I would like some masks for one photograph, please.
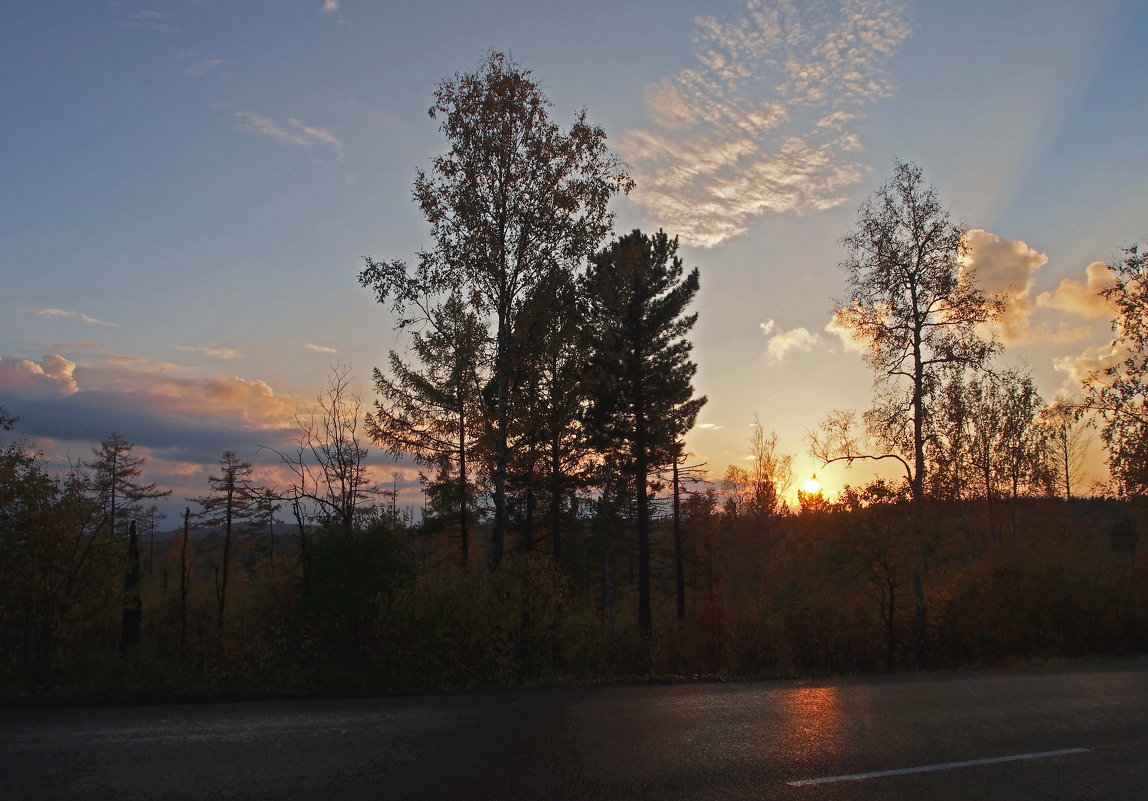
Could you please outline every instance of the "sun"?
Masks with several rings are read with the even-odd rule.
[[[810,479],[806,480],[802,486],[804,492],[811,495],[819,494],[823,488],[815,473]]]

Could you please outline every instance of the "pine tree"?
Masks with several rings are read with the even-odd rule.
[[[697,315],[684,313],[699,289],[699,273],[696,268],[684,275],[683,262],[677,255],[678,242],[662,232],[649,236],[637,230],[611,243],[592,258],[583,285],[588,304],[586,326],[594,391],[591,414],[598,446],[630,476],[635,499],[639,560],[638,632],[648,641],[652,631],[650,571],[650,531],[649,476],[659,467],[672,464],[677,455],[679,438],[692,428],[706,397],[695,398],[692,380],[697,368],[689,358],[692,343],[685,338],[697,320]]]

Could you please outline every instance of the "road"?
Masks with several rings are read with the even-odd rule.
[[[257,702],[139,707],[0,711],[0,799],[387,799],[815,799],[821,801],[848,799],[1140,799],[1148,797],[1148,663],[1108,667],[947,673],[887,678],[542,690],[393,698]]]

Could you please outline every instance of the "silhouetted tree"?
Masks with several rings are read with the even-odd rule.
[[[652,630],[650,571],[650,515],[648,478],[658,466],[671,464],[677,455],[678,438],[691,429],[706,397],[695,398],[692,380],[697,367],[689,358],[692,345],[686,337],[698,318],[685,312],[700,287],[697,268],[685,275],[676,242],[661,231],[650,237],[635,229],[593,256],[583,284],[588,304],[587,320],[594,385],[592,417],[599,443],[633,479],[639,552],[638,575],[638,622],[640,635],[648,640]]]
[[[632,182],[623,166],[606,148],[604,130],[588,123],[583,110],[565,133],[549,119],[549,103],[532,74],[499,52],[491,52],[476,72],[458,74],[438,85],[430,115],[440,121],[450,149],[434,159],[430,172],[418,171],[413,194],[431,227],[434,246],[418,254],[418,265],[411,271],[404,262],[379,263],[369,259],[359,281],[375,289],[380,302],[391,296],[400,310],[409,302],[411,285],[434,292],[458,291],[476,311],[491,318],[493,354],[489,391],[492,410],[490,467],[494,512],[491,546],[492,566],[500,564],[507,525],[507,483],[513,421],[511,397],[514,368],[511,350],[520,307],[527,294],[553,269],[574,270],[609,232],[612,218],[607,202],[620,190],[627,191]]]
[[[128,530],[125,537],[127,548],[123,590],[123,612],[121,618],[121,650],[127,650],[138,642],[142,608],[139,586],[141,570],[136,518],[143,516],[142,501],[166,497],[171,494],[171,489],[161,490],[157,483],[144,483],[140,479],[145,458],[131,455],[134,446],[114,431],[98,448],[93,448],[94,459],[84,464],[88,471],[88,490],[102,511],[108,532],[114,537],[119,535],[119,522],[128,519]]]
[[[390,369],[385,373],[376,367],[373,374],[378,397],[372,413],[368,415],[366,429],[373,441],[389,453],[410,455],[420,464],[438,469],[429,481],[434,510],[453,515],[459,522],[462,565],[468,563],[474,500],[474,453],[483,430],[482,387],[486,357],[487,332],[479,317],[467,308],[461,296],[455,292],[442,305],[430,306],[421,298],[412,297],[409,302],[421,310],[420,329],[410,331],[412,359],[408,361],[392,350],[389,355]]]
[[[547,527],[554,559],[562,560],[562,531],[572,514],[571,503],[576,489],[586,484],[591,449],[584,419],[589,397],[583,304],[569,271],[552,270],[530,291],[521,309],[512,349],[516,370],[514,400],[520,411],[515,442],[525,464],[514,472],[525,474],[531,499],[537,494],[542,504],[538,516]],[[533,536],[532,526],[526,536]]]
[[[837,413],[824,423],[820,434],[811,436],[811,450],[825,462],[894,458],[904,467],[914,504],[916,537],[923,535],[923,503],[928,482],[926,445],[932,426],[933,401],[942,386],[946,372],[959,369],[981,370],[999,347],[994,339],[981,337],[984,325],[999,316],[1003,301],[980,291],[971,272],[961,268],[960,259],[964,246],[964,230],[951,222],[947,211],[941,206],[936,190],[925,185],[919,166],[897,161],[891,179],[860,205],[856,226],[841,239],[847,255],[841,266],[847,274],[849,297],[835,310],[835,321],[868,346],[864,361],[875,373],[874,405],[864,415],[866,430],[877,448],[857,447],[859,440],[849,429],[850,418]],[[918,657],[923,664],[925,616],[922,560],[914,579]]]
[[[220,474],[207,477],[211,492],[207,495],[191,499],[201,507],[200,517],[208,525],[223,527],[222,563],[219,569],[216,589],[217,595],[217,629],[223,631],[230,570],[232,539],[235,525],[254,514],[259,492],[250,479],[253,469],[251,463],[242,461],[233,451],[225,451],[218,462]]]
[[[160,489],[158,483],[146,483],[140,480],[145,458],[132,455],[134,445],[114,431],[96,447],[92,449],[94,458],[82,464],[88,475],[87,486],[90,494],[104,513],[104,523],[113,534],[118,534],[121,523],[125,520],[142,515],[142,501],[167,497],[173,491]]]
[[[963,229],[951,223],[934,189],[925,185],[919,166],[897,161],[892,178],[861,204],[856,225],[843,239],[849,295],[835,311],[835,320],[869,347],[864,360],[875,373],[875,405],[865,413],[866,430],[876,441],[879,450],[846,451],[822,446],[819,455],[827,461],[896,457],[905,467],[914,500],[923,499],[927,483],[926,441],[931,428],[932,402],[942,386],[945,370],[982,368],[999,346],[994,340],[981,337],[981,326],[999,316],[1001,301],[980,291],[971,273],[961,269],[959,258],[963,251]],[[845,437],[834,445],[857,444]]]
[[[1109,265],[1114,281],[1100,292],[1116,311],[1112,326],[1114,336],[1112,347],[1120,360],[1092,373],[1084,382],[1085,394],[1083,405],[1103,418],[1101,435],[1108,451],[1108,464],[1113,477],[1125,495],[1142,495],[1148,492],[1148,257],[1135,244],[1124,250],[1124,259]]]
[[[290,496],[297,510],[310,505],[308,520],[323,526],[335,525],[348,532],[362,519],[371,515],[379,490],[370,480],[366,463],[368,454],[361,431],[364,424],[361,399],[351,388],[350,369],[344,366],[335,366],[330,370],[326,390],[317,397],[315,405],[296,411],[296,421],[300,432],[294,452],[275,451],[294,474]]]
[[[1089,442],[1086,436],[1087,428],[1073,412],[1070,402],[1063,400],[1052,403],[1042,411],[1040,421],[1049,428],[1048,443],[1052,460],[1055,465],[1055,483],[1058,490],[1067,501],[1073,499],[1073,488],[1078,486],[1084,475],[1084,467]]]

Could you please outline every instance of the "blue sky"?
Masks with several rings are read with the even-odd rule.
[[[92,441],[115,429],[151,458],[156,478],[198,495],[211,462],[227,447],[257,461],[291,432],[294,411],[322,390],[331,364],[349,364],[369,401],[369,372],[399,345],[388,315],[355,280],[364,256],[406,259],[427,242],[425,225],[409,198],[414,171],[445,145],[426,112],[439,79],[475,67],[489,48],[510,52],[540,79],[562,123],[584,106],[634,172],[639,188],[616,204],[618,230],[663,228],[682,237],[686,262],[703,273],[695,342],[699,389],[711,399],[688,446],[718,474],[742,458],[755,411],[805,473],[817,468],[805,454],[804,435],[833,408],[866,408],[871,378],[847,344],[826,328],[836,298],[844,294],[838,240],[854,222],[858,203],[885,180],[895,157],[917,161],[959,221],[979,231],[973,253],[987,282],[1012,287],[1006,359],[1031,367],[1046,397],[1072,388],[1073,371],[1104,358],[1108,319],[1089,293],[1086,268],[1147,237],[1148,164],[1143,145],[1148,119],[1148,7],[1139,2],[894,2],[887,0],[664,2],[448,2],[126,0],[10,4],[0,24],[4,158],[0,163],[0,400],[52,459],[81,458]],[[864,478],[856,471],[822,473],[830,486]]]

